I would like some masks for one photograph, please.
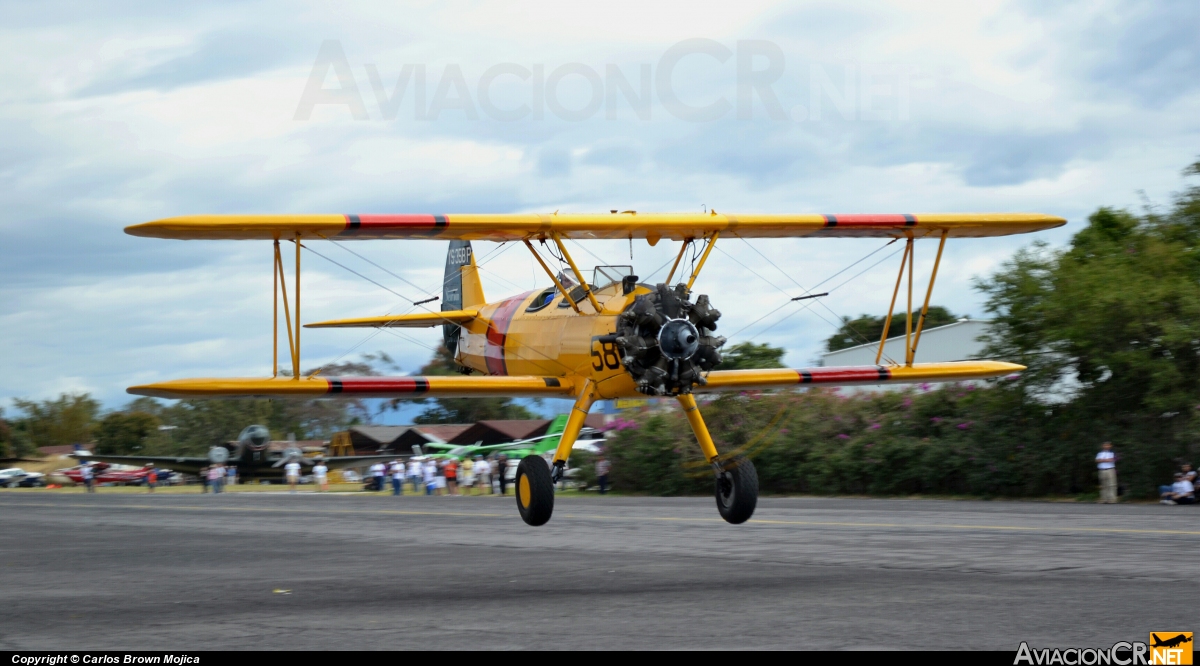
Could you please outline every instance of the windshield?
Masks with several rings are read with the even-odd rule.
[[[595,266],[593,279],[592,283],[598,288],[602,288],[608,285],[619,282],[626,276],[633,275],[633,267],[626,265],[607,265],[603,266]]]

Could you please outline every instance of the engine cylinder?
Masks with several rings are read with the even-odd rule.
[[[694,386],[706,384],[703,374],[719,364],[722,359],[719,350],[726,338],[713,335],[720,312],[710,305],[707,295],[700,295],[693,304],[686,286],[680,283],[673,288],[665,284],[658,284],[653,293],[640,295],[617,319],[616,343],[620,349],[623,365],[633,378],[639,392],[649,395],[676,395],[690,392]]]

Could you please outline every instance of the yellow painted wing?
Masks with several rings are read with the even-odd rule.
[[[126,227],[126,234],[155,238],[208,240],[321,238],[336,239],[441,239],[508,241],[544,237],[552,233],[575,239],[610,239],[643,238],[653,243],[662,237],[677,240],[702,237],[713,232],[749,238],[810,237],[897,237],[911,232],[918,238],[947,232],[950,237],[987,237],[1033,232],[1065,225],[1064,218],[1034,213],[803,214],[719,214],[714,211],[708,214],[694,213],[538,214],[417,214],[203,215],[168,218]]]
[[[382,316],[334,320],[305,324],[305,328],[381,327],[427,328],[447,324],[463,324],[475,319],[479,314],[477,310],[446,310],[448,311]]]
[[[532,376],[474,376],[352,377],[316,377],[288,378],[205,378],[176,380],[130,387],[126,391],[131,394],[171,399],[237,397],[291,397],[308,399],[326,397],[424,398],[433,397],[569,397],[574,394],[574,383],[568,378]]]
[[[694,390],[699,393],[791,387],[799,385],[824,385],[831,386],[850,385],[964,381],[1005,376],[1025,370],[1025,366],[1010,363],[991,361],[965,361],[957,362],[915,364],[911,366],[865,366],[764,369],[714,371],[707,374],[707,386],[697,386]]]

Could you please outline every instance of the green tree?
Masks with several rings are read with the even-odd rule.
[[[105,416],[97,425],[95,429],[96,445],[95,452],[99,454],[122,455],[135,455],[148,453],[145,449],[149,440],[158,434],[159,419],[146,412],[135,411],[133,412],[113,412]]]
[[[886,316],[875,316],[863,314],[854,319],[843,317],[843,322],[837,331],[826,340],[826,351],[835,351],[863,344],[878,343],[882,336]],[[941,306],[930,306],[926,316],[924,328],[928,329],[953,323],[960,318]],[[888,337],[903,336],[906,330],[906,314],[902,311],[893,315],[888,331]],[[916,318],[914,318],[914,331],[916,324]],[[914,315],[920,315],[918,310]]]
[[[1112,440],[1121,458],[1122,479],[1139,494],[1151,494],[1156,484],[1169,477],[1178,460],[1198,453],[1194,412],[1200,397],[1200,188],[1192,187],[1179,196],[1166,214],[1150,210],[1138,215],[1128,211],[1100,208],[1064,250],[1055,252],[1040,244],[1018,254],[980,288],[988,297],[986,308],[994,320],[989,353],[1024,363],[1029,369],[1016,387],[1025,398],[1047,402],[1047,427],[1071,450],[1064,462],[1079,484],[1091,482],[1091,457],[1100,441]],[[1195,164],[1186,173],[1199,173]]]
[[[0,458],[5,458],[18,457],[13,443],[12,430],[9,424],[3,417],[3,408],[0,408]]]
[[[31,450],[38,447],[89,443],[92,439],[92,432],[100,407],[99,403],[86,394],[63,394],[57,399],[37,401],[14,399],[14,405],[25,414],[17,420],[17,438],[23,442],[22,448]]]
[[[472,423],[482,420],[525,419],[537,418],[535,414],[509,398],[435,398],[428,401],[432,403],[413,420],[420,424],[453,423]],[[447,376],[461,373],[461,367],[457,365],[448,349],[440,345],[430,362],[420,369],[420,374],[430,376]],[[400,401],[392,401],[393,408],[398,405]]]
[[[748,341],[733,346],[722,352],[722,360],[717,369],[723,370],[774,368],[785,367],[782,360],[786,350],[765,343],[757,344]]]

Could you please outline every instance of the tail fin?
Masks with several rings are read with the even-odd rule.
[[[442,310],[460,310],[466,307],[478,307],[486,302],[476,266],[470,241],[455,240],[450,242],[446,260],[441,305]],[[444,344],[452,355],[456,354],[460,331],[459,324],[444,324],[443,328]]]

